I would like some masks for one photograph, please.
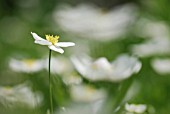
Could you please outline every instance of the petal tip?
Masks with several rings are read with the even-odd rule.
[[[63,54],[65,52],[63,51],[59,53]]]
[[[74,42],[72,46],[75,46],[75,44]]]

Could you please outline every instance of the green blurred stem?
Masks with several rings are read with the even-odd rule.
[[[118,94],[114,105],[113,109],[116,110],[115,114],[118,114],[116,112],[120,109],[117,110],[118,107],[119,109],[119,105],[120,106],[125,103],[123,101],[126,96],[128,91],[130,87],[133,82],[133,77],[129,78],[131,79],[126,80],[122,83],[119,92],[118,90]]]
[[[113,96],[113,92],[111,88],[109,95],[110,94],[106,102],[105,106],[103,110],[106,110],[100,114],[117,114],[118,110],[119,112],[119,108],[123,103],[123,101],[125,97],[126,96],[129,89],[133,81],[133,77],[129,78],[129,79],[122,82],[118,91],[117,90],[117,95],[115,96]]]
[[[53,114],[53,106],[52,93],[52,89],[51,76],[51,71],[50,73],[51,67],[51,48],[49,51],[49,88],[50,102],[50,114]]]

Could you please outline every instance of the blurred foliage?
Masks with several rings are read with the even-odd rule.
[[[75,38],[66,34],[56,25],[52,17],[52,14],[55,9],[62,4],[66,3],[74,5],[81,3],[92,3],[106,9],[111,9],[119,5],[127,3],[132,3],[136,4],[139,8],[139,17],[137,18],[143,17],[150,18],[156,20],[165,21],[170,27],[170,21],[169,0],[113,0],[87,0],[89,1],[81,0],[72,0],[68,1],[64,0],[29,0],[25,1],[21,0],[0,0],[0,85],[3,86],[11,85],[12,86],[23,82],[27,80],[32,80],[34,89],[41,91],[44,95],[44,104],[37,109],[40,113],[45,114],[49,107],[48,90],[48,81],[47,72],[43,70],[40,73],[30,74],[34,76],[30,76],[29,74],[24,74],[15,72],[9,69],[8,62],[9,59],[14,57],[19,58],[34,58],[38,59],[40,58],[47,57],[48,53],[48,48],[41,46],[33,44],[33,39],[30,33],[32,31],[34,31],[43,37],[46,33],[49,34],[56,34],[61,36],[61,41],[69,40],[70,41],[82,43],[82,44],[87,43],[90,48],[90,54],[93,58],[104,57],[108,58],[109,61],[111,61],[121,53],[127,53],[131,54],[129,46],[133,44],[143,43],[144,39],[140,37],[133,34],[133,32],[135,25],[132,25],[128,34],[121,40],[102,42],[90,39],[81,39]],[[155,57],[149,57],[147,58],[141,58],[142,64],[142,69],[138,75],[134,76],[134,80],[141,85],[141,89],[139,93],[133,98],[127,102],[134,103],[140,103],[147,104],[153,106],[156,111],[156,114],[169,114],[170,110],[170,99],[169,101],[170,93],[170,76],[161,76],[154,71],[150,65],[150,61]],[[70,100],[70,98],[67,86],[61,80],[57,75],[55,78],[53,83],[55,84],[54,89],[54,93],[58,93],[54,95],[55,108],[66,105]],[[19,106],[17,109],[12,109],[5,107],[0,103],[0,114],[12,114],[15,112],[18,114],[26,114],[26,112],[29,114],[34,114],[35,110],[32,110],[26,107]],[[110,87],[110,83],[103,82],[99,83],[92,83],[97,87],[103,86],[109,89]],[[69,56],[73,54],[74,50],[70,50],[68,49],[63,56],[66,56],[69,60]],[[53,53],[54,56],[59,56],[59,53]],[[85,79],[84,80],[85,84],[86,82],[92,84]],[[115,83],[114,87],[118,87]]]

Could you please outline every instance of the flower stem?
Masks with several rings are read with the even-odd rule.
[[[106,99],[106,104],[104,104],[104,107],[103,112],[102,110],[100,114],[117,114],[117,111],[119,111],[119,107],[123,104],[123,101],[125,97],[126,96],[129,89],[133,81],[133,77],[129,78],[131,79],[125,80],[125,81],[121,83],[120,88],[117,92],[118,94],[115,96],[111,95],[113,94],[111,89],[109,93],[110,94],[107,100]]]
[[[50,103],[50,114],[53,114],[53,106],[52,93],[52,89],[51,76],[51,71],[50,73],[51,67],[51,48],[49,51],[49,89]]]
[[[118,90],[118,94],[113,108],[116,112],[114,113],[117,114],[117,111],[119,111],[119,109],[117,110],[115,110],[127,101],[123,101],[126,96],[129,89],[133,82],[133,77],[130,78],[130,79],[123,82],[121,86],[119,92]]]

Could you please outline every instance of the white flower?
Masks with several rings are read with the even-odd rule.
[[[153,68],[157,73],[162,74],[170,74],[170,59],[156,59],[152,60],[151,64]]]
[[[73,85],[75,86],[71,86],[70,91],[71,96],[74,101],[81,102],[93,102],[99,100],[100,100],[106,97],[106,92],[102,89],[95,89],[94,87],[87,85]]]
[[[137,58],[128,56],[129,55],[120,55],[116,60],[111,63],[105,58],[104,57],[100,58],[95,61],[92,61],[91,58],[83,56],[79,58],[77,57],[72,57],[72,61],[75,67],[80,74],[86,78],[90,80],[97,81],[102,80],[106,80],[115,82],[116,81],[120,81],[125,79],[129,77],[133,74],[139,72],[141,68],[141,64],[138,60]]]
[[[66,107],[62,110],[56,112],[55,114],[100,114],[99,110],[102,106],[103,105],[103,101],[99,100],[100,101],[96,101],[91,103],[78,103],[74,104],[76,103],[72,103],[67,107]]]
[[[58,42],[59,36],[55,36],[54,38],[53,34],[51,37],[50,35],[46,35],[46,40],[42,38],[35,33],[31,32],[32,35],[35,40],[34,42],[37,44],[43,45],[47,45],[49,48],[50,49],[57,52],[62,53],[64,53],[64,50],[61,48],[59,47],[66,47],[73,46],[76,44],[72,42]]]
[[[3,105],[8,106],[14,105],[15,107],[16,103],[21,103],[28,106],[33,107],[38,106],[42,100],[42,95],[39,93],[33,93],[30,87],[28,86],[26,85],[28,84],[21,84],[13,87],[5,86],[0,86],[0,101]]]
[[[169,36],[169,27],[166,25],[168,24],[163,21],[156,21],[143,18],[142,19],[141,18],[137,24],[137,28],[136,30],[138,31],[135,31],[138,36],[153,38],[161,38],[159,39],[165,38]]]
[[[51,65],[51,73],[56,73],[61,75],[65,74],[69,72],[69,73],[73,71],[73,67],[70,61],[63,57],[51,57],[51,63],[54,63],[52,64]],[[45,67],[48,71],[48,62],[49,62],[48,58],[46,59],[45,60]]]
[[[65,75],[61,77],[63,81],[66,85],[74,85],[81,84],[83,80],[82,79],[81,77],[74,73],[67,73],[69,74],[65,74]]]
[[[140,114],[145,112],[147,108],[147,106],[143,104],[130,104],[126,103],[125,106],[126,111],[134,113],[138,113],[137,114],[139,113]]]
[[[141,57],[147,57],[155,55],[161,55],[170,54],[170,49],[169,51],[170,47],[170,42],[168,38],[161,38],[163,39],[159,38],[155,38],[157,39],[151,39],[148,41],[142,44],[137,44],[132,46],[131,49],[132,47],[132,52],[136,55],[140,56]]]
[[[54,12],[54,19],[59,26],[64,30],[80,37],[87,38],[92,38],[98,40],[104,41],[112,39],[115,39],[124,34],[127,30],[128,29],[126,29],[129,23],[133,22],[136,14],[136,8],[132,5],[127,5],[115,8],[115,9],[108,11],[104,11],[100,8],[96,7],[92,5],[86,4],[82,4],[75,7],[66,6],[62,7]]]
[[[19,72],[23,72],[28,73],[37,72],[43,69],[44,67],[44,62],[41,60],[27,59],[18,60],[16,59],[11,59],[9,62],[9,67],[13,70]]]
[[[162,21],[156,21],[145,19],[141,19],[139,22],[137,30],[137,35],[148,38],[150,38],[150,39],[141,44],[137,44],[132,46],[132,52],[137,55],[141,57],[147,57],[157,55],[161,55],[170,54],[170,47],[169,34],[169,30],[170,30],[166,23]]]

